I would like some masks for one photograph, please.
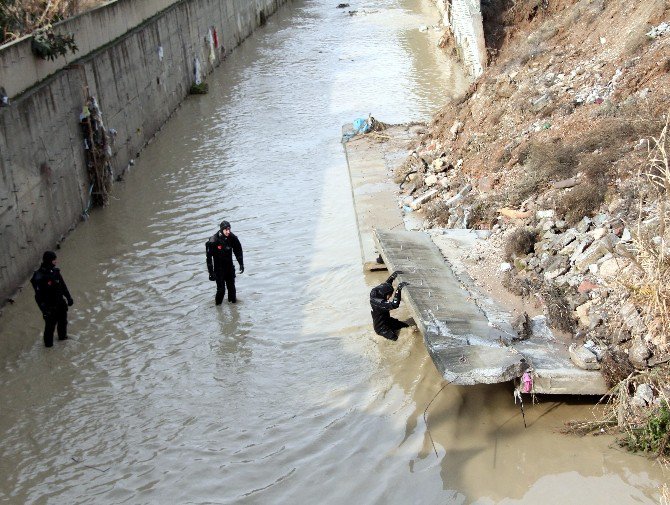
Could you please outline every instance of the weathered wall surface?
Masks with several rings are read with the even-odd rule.
[[[0,86],[4,87],[9,97],[14,97],[49,76],[81,57],[106,45],[180,0],[116,0],[116,1],[53,25],[56,33],[73,33],[80,51],[74,54],[70,53],[53,61],[36,58],[31,53],[32,36],[27,36],[17,41],[0,46]]]
[[[434,0],[442,14],[444,24],[452,30],[460,57],[471,75],[476,78],[483,73],[487,60],[480,0]]]
[[[89,204],[89,183],[79,119],[87,95],[95,96],[98,100],[106,127],[117,130],[113,151],[112,163],[115,176],[121,173],[184,99],[194,79],[195,59],[199,60],[203,75],[210,72],[231,49],[235,47],[282,4],[289,0],[182,0],[174,4],[110,44],[74,62],[36,86],[12,100],[10,106],[0,108],[0,305],[24,282],[38,263],[44,250],[51,248],[80,221]],[[212,51],[210,29],[216,29],[219,47]]]

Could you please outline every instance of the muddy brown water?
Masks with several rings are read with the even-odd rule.
[[[565,420],[591,416],[591,403],[544,397],[538,405],[526,405],[526,430],[508,387],[446,387],[427,413],[436,456],[423,418],[424,410],[442,384],[418,334],[404,333],[396,344],[381,340],[372,333],[367,299],[370,288],[384,275],[364,277],[344,153],[339,141],[341,125],[370,112],[387,123],[427,119],[453,91],[466,85],[462,74],[434,50],[434,34],[418,30],[437,16],[426,0],[387,0],[351,3],[360,13],[351,17],[327,0],[293,1],[241,46],[209,79],[210,94],[188,99],[117,187],[111,205],[78,227],[63,244],[58,259],[76,302],[70,314],[70,340],[47,351],[41,343],[41,321],[29,288],[0,317],[0,499],[2,503],[384,503],[477,504],[659,503],[659,486],[668,475],[648,460],[622,452],[609,437],[576,438],[557,433]],[[223,218],[230,220],[245,249],[246,272],[238,278],[239,304],[215,307],[205,267],[204,242]]]

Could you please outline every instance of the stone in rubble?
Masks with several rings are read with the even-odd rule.
[[[608,231],[606,228],[602,227],[593,230],[589,232],[592,236],[593,236],[594,240],[598,240],[607,235]]]
[[[599,287],[598,286],[598,285],[590,281],[586,280],[583,280],[579,285],[578,289],[577,289],[579,293],[588,293],[593,290]]]
[[[530,318],[526,312],[522,313],[514,319],[511,324],[513,329],[516,330],[518,336],[517,340],[525,340],[531,337],[532,335]]]
[[[592,223],[591,219],[587,217],[585,217],[577,224],[576,229],[579,233],[586,233],[589,229]]]
[[[569,353],[571,361],[580,368],[586,370],[596,370],[600,369],[600,365],[595,354],[584,346],[573,343],[569,348]]]
[[[622,258],[613,257],[604,261],[600,264],[599,273],[602,278],[606,280],[612,280],[616,279],[620,272],[630,264],[630,260]]]
[[[625,327],[630,331],[632,335],[641,335],[646,331],[646,327],[636,307],[631,302],[627,302],[621,306],[619,312]]]
[[[582,253],[575,258],[574,262],[576,269],[580,272],[586,271],[590,265],[595,263],[609,252],[608,244],[604,238],[595,242]]]
[[[638,400],[640,404],[639,406],[643,407],[648,406],[652,404],[654,400],[654,393],[652,387],[648,384],[639,384],[636,389],[634,396],[634,399]]]
[[[632,344],[628,352],[628,356],[629,360],[634,367],[638,369],[642,369],[647,368],[647,359],[651,356],[651,352],[647,346],[643,341],[641,337],[638,336],[633,339]]]
[[[546,280],[554,279],[561,275],[565,274],[569,270],[570,266],[568,258],[564,256],[555,256],[545,269],[544,276]]]
[[[549,245],[549,249],[558,252],[562,250],[571,243],[576,240],[578,234],[576,230],[571,228],[556,237],[553,242]]]
[[[573,265],[577,257],[583,253],[593,242],[593,238],[589,235],[585,235],[581,240],[577,241],[573,251],[570,257],[570,261]]]
[[[589,301],[577,307],[576,307],[575,311],[579,321],[582,326],[588,327],[590,322],[589,314],[593,301]]]

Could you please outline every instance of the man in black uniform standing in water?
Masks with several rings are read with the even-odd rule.
[[[206,260],[210,281],[216,281],[217,287],[215,298],[216,305],[220,305],[228,288],[228,301],[236,304],[235,270],[232,258],[233,253],[239,265],[239,273],[244,273],[243,253],[241,244],[238,238],[231,231],[231,224],[227,221],[222,221],[220,225],[220,230],[207,241],[206,246]]]
[[[390,316],[390,311],[398,308],[401,301],[401,290],[409,283],[405,282],[399,283],[394,295],[394,289],[392,283],[401,272],[397,271],[392,273],[386,281],[372,289],[370,295],[370,304],[372,309],[371,313],[375,332],[379,335],[394,341],[398,339],[397,331],[403,328],[408,327],[407,323],[400,321]]]
[[[31,283],[35,291],[35,299],[43,315],[45,326],[43,338],[46,347],[53,347],[53,342],[54,331],[57,327],[58,339],[63,340],[67,339],[67,317],[68,307],[73,305],[73,300],[59,270],[55,265],[57,257],[53,251],[46,251],[43,255],[42,263],[39,269],[35,271],[31,279]]]

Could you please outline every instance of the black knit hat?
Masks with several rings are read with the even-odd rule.
[[[43,255],[42,262],[43,264],[48,265],[52,265],[54,260],[58,257],[57,256],[53,251],[45,251]]]
[[[229,222],[224,220],[224,221],[221,222],[220,227],[221,230],[228,229],[232,228]]]

